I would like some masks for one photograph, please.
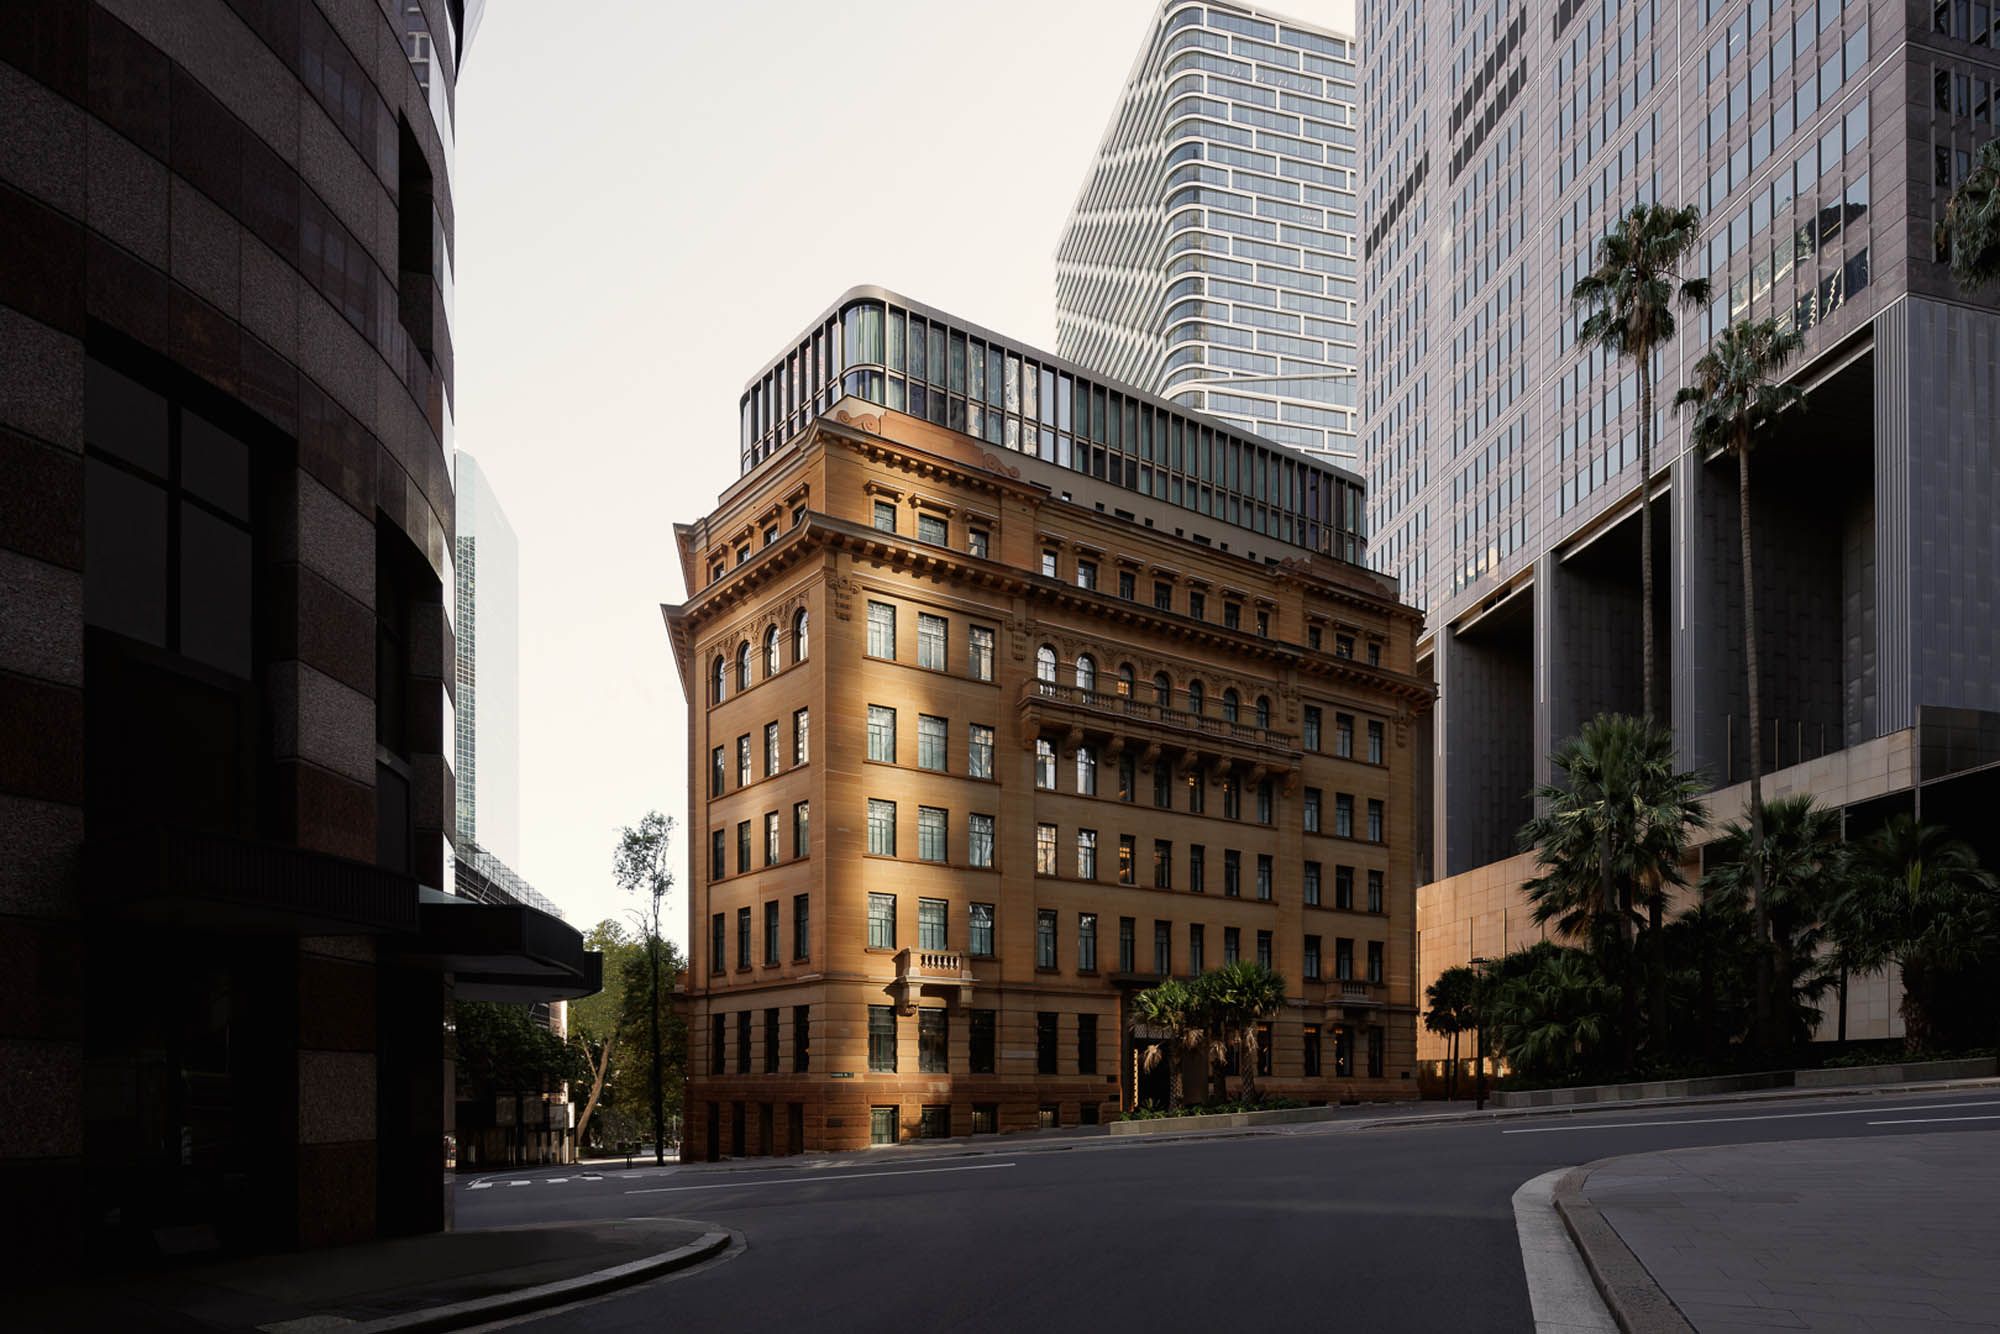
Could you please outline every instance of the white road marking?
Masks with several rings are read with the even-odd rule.
[[[604,1180],[603,1174],[597,1174],[585,1173],[580,1175],[582,1180],[593,1181]]]
[[[790,1184],[819,1184],[823,1182],[990,1170],[1016,1167],[1013,1162],[961,1166],[787,1178],[774,1181],[717,1182],[712,1184],[638,1189],[624,1192],[630,1194],[669,1193],[703,1190],[743,1188]]]
[[[515,1180],[510,1180],[507,1184],[511,1187],[527,1186],[532,1184],[532,1181],[527,1179],[519,1179]]]
[[[1971,1116],[1940,1117],[1879,1120],[1867,1122],[1869,1126],[1915,1124],[1927,1124],[1957,1122],[2000,1120],[2000,1115],[1975,1115]]]
[[[1555,1183],[1571,1169],[1557,1168],[1523,1184],[1511,1197],[1536,1334],[1614,1334],[1617,1328],[1552,1202]]]
[[[565,1183],[570,1179],[567,1177],[558,1177],[554,1178],[549,1178],[545,1179],[547,1184],[561,1184]]]
[[[469,1189],[481,1189],[490,1188],[494,1183],[489,1180],[479,1180],[469,1184]]]
[[[1510,1129],[1500,1132],[1507,1135],[1641,1128],[1653,1128],[1751,1122],[1767,1120],[1796,1119],[1864,1115],[1885,1110],[1878,1106],[1809,1112],[1775,1113],[1759,1115],[1658,1120],[1641,1122],[1595,1123],[1580,1120],[1575,1123]],[[1986,1101],[1923,1105],[1894,1109],[1904,1111],[1915,1111],[2000,1106],[2000,1101]]]

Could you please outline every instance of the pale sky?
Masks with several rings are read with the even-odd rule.
[[[520,539],[520,863],[517,867],[581,929],[632,906],[609,876],[615,831],[657,807],[686,823],[686,707],[658,606],[684,597],[671,525],[702,515],[737,474],[737,400],[746,380],[844,289],[872,282],[1032,344],[1053,348],[1053,247],[1158,0],[843,0],[839,3],[489,0],[457,94],[455,353],[457,444],[479,457]],[[1300,0],[1275,11],[1352,32],[1353,0]],[[687,845],[676,827],[677,883],[668,907],[669,934],[686,946]]]

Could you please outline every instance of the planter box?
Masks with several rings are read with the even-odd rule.
[[[1799,1088],[1834,1088],[1935,1080],[1950,1080],[1993,1077],[2000,1072],[2000,1058],[1971,1058],[1959,1060],[1934,1061],[1797,1071],[1795,1083]]]
[[[1557,1107],[1616,1102],[1678,1098],[1791,1087],[1794,1083],[1794,1071],[1770,1071],[1740,1075],[1700,1077],[1597,1086],[1500,1092],[1489,1095],[1493,1105],[1503,1108]]]

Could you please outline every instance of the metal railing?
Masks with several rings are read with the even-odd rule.
[[[475,842],[471,842],[458,851],[456,858],[458,862],[469,866],[497,889],[519,903],[561,919],[565,916],[559,906],[538,891],[502,860]]]

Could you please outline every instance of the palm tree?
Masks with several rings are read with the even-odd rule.
[[[1666,970],[1664,914],[1668,886],[1680,885],[1692,834],[1706,822],[1706,812],[1700,796],[1708,784],[1699,773],[1677,770],[1671,732],[1650,720],[1602,713],[1556,750],[1551,760],[1567,781],[1538,788],[1534,794],[1540,813],[1522,828],[1522,843],[1535,849],[1543,873],[1526,884],[1536,924],[1555,923],[1560,936],[1588,943],[1623,973],[1622,1025],[1628,1065],[1636,1038],[1637,989],[1632,984],[1630,942],[1637,919],[1634,904],[1642,899],[1647,910],[1650,1024],[1655,1051],[1664,1046],[1666,1030]]]
[[[2000,277],[2000,140],[1990,140],[1980,149],[1975,165],[1949,199],[1940,232],[1949,249],[1953,277],[1962,290],[1971,295]]]
[[[1962,1020],[1942,1003],[1952,994],[1952,978],[2000,960],[2000,881],[1979,866],[1974,850],[1939,826],[1920,823],[1910,815],[1894,815],[1856,850],[1850,885],[1831,908],[1829,928],[1842,964],[1857,971],[1872,971],[1893,962],[1900,966],[1904,991],[1902,1008],[1909,1051],[1924,1051],[1941,1032],[1949,1038]]]
[[[1765,810],[1762,868],[1776,979],[1787,1002],[1781,1024],[1774,1034],[1792,1052],[1808,1038],[1817,1019],[1817,1002],[1834,980],[1822,951],[1825,917],[1844,887],[1848,863],[1840,810],[1818,805],[1811,796],[1802,794],[1775,799]],[[1751,867],[1752,833],[1746,821],[1727,825],[1709,852],[1710,869],[1702,882],[1704,901],[1741,911],[1753,894]]]
[[[1772,1041],[1772,964],[1768,956],[1770,934],[1763,873],[1764,816],[1761,781],[1761,685],[1757,647],[1750,496],[1750,453],[1756,431],[1803,398],[1798,386],[1776,382],[1779,373],[1801,345],[1800,335],[1769,320],[1735,322],[1726,327],[1694,366],[1694,382],[1679,391],[1674,404],[1694,411],[1693,437],[1705,448],[1733,450],[1738,462],[1739,539],[1743,592],[1750,762],[1750,857],[1754,930],[1759,953],[1754,997],[1754,1043],[1762,1050]]]
[[[1449,1039],[1450,1055],[1447,1067],[1446,1098],[1454,1098],[1459,1064],[1459,1039],[1461,1034],[1475,1027],[1480,977],[1474,968],[1462,965],[1444,970],[1426,989],[1427,1008],[1423,1020],[1426,1030]]]
[[[1643,661],[1642,717],[1654,719],[1655,646],[1650,495],[1654,439],[1654,353],[1676,334],[1674,308],[1697,309],[1710,299],[1707,278],[1679,279],[1679,268],[1698,250],[1700,211],[1692,206],[1676,208],[1654,203],[1634,205],[1598,243],[1596,268],[1582,277],[1572,291],[1572,308],[1585,314],[1578,340],[1634,361],[1640,401],[1642,635]]]
[[[1199,1023],[1200,1015],[1195,989],[1180,980],[1168,979],[1133,996],[1130,1007],[1130,1029],[1148,1028],[1164,1035],[1164,1040],[1148,1046],[1141,1059],[1142,1068],[1149,1072],[1164,1060],[1168,1069],[1168,1111],[1177,1110],[1183,1100],[1183,1061],[1186,1054],[1201,1047],[1205,1038]]]
[[[1615,987],[1608,983],[1595,961],[1584,951],[1566,948],[1541,957],[1530,970],[1499,985],[1493,1004],[1493,1023],[1501,1053],[1513,1071],[1533,1076],[1566,1075],[1594,1064],[1610,1026]]]
[[[1206,1019],[1204,1026],[1214,1055],[1224,1060],[1232,1052],[1238,1055],[1244,1101],[1253,1101],[1257,1095],[1256,1083],[1259,1046],[1258,1025],[1265,1017],[1276,1012],[1287,998],[1283,976],[1257,962],[1237,960],[1198,977],[1193,988]]]

